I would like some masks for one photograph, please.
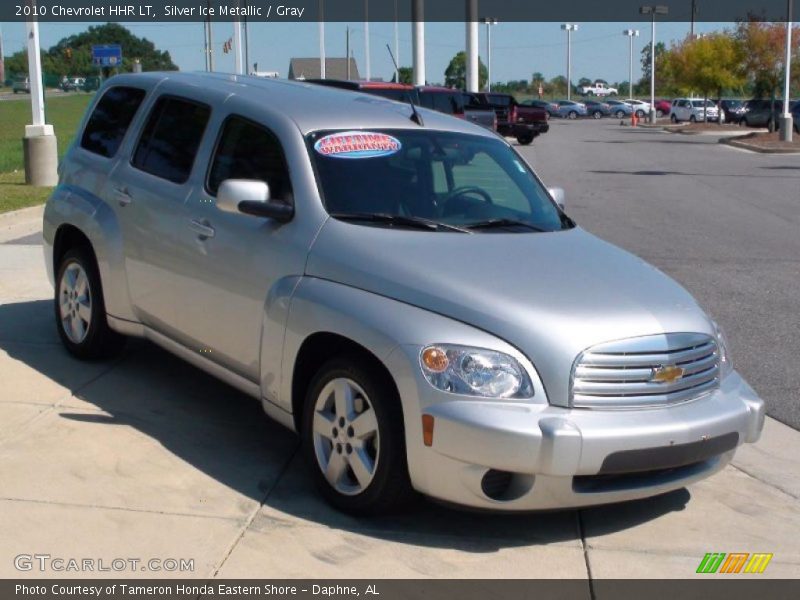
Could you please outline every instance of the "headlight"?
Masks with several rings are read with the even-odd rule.
[[[420,355],[420,366],[427,381],[436,388],[450,393],[499,398],[529,398],[535,395],[529,376],[517,360],[506,354],[486,349],[451,345],[432,345],[423,349]]]
[[[733,371],[733,367],[726,338],[720,326],[716,322],[712,322],[715,330],[720,357],[720,379],[722,379]]]

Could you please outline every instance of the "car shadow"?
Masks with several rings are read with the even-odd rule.
[[[475,553],[497,552],[501,548],[578,541],[586,537],[626,529],[684,509],[691,496],[686,488],[649,499],[587,509],[515,514],[481,513],[459,510],[421,499],[403,513],[384,517],[355,518],[329,508],[315,489],[298,449],[298,437],[264,415],[259,403],[146,341],[131,340],[118,358],[97,364],[76,361],[60,345],[53,322],[52,302],[40,300],[0,304],[0,348],[12,358],[71,390],[73,397],[54,408],[61,418],[100,428],[127,426],[149,437],[179,459],[223,485],[263,505],[252,526],[269,530],[271,526],[311,522],[356,534],[407,544],[455,549]],[[583,522],[599,523],[597,530],[585,531]]]
[[[707,172],[701,173],[684,172],[680,171],[652,170],[640,170],[634,171],[626,170],[612,169],[610,170],[589,170],[588,173],[614,175],[622,174],[626,175],[649,176],[664,176],[668,175],[681,176],[690,176],[709,177],[732,178],[740,177],[749,179],[754,178],[766,178],[773,179],[777,178],[784,179],[800,179],[800,176],[776,174],[766,174],[762,175],[746,174],[716,173]]]

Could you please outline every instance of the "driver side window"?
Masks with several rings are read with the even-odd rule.
[[[478,152],[467,164],[456,164],[452,166],[452,175],[454,188],[469,187],[477,187],[486,191],[492,199],[494,205],[518,211],[528,212],[530,208],[529,202],[518,186],[508,176],[502,168],[494,159],[484,152]],[[521,164],[518,169],[523,170]]]

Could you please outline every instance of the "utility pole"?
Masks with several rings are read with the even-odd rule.
[[[413,84],[419,86],[425,85],[426,81],[425,64],[425,34],[424,11],[424,0],[412,0],[412,54]]]
[[[57,164],[57,139],[54,133],[53,126],[45,122],[43,81],[42,76],[38,22],[36,18],[36,0],[27,0],[31,15],[26,23],[28,64],[32,117],[32,123],[25,126],[23,145],[26,184],[36,186],[54,186],[58,183]]]
[[[793,118],[790,112],[790,86],[791,66],[792,32],[793,0],[787,0],[786,46],[785,64],[783,112],[780,119],[780,140],[790,142],[792,141]]]
[[[350,29],[348,25],[346,28],[346,70],[347,72],[346,74],[348,82],[351,78],[351,74],[350,45]]]
[[[567,100],[571,100],[571,33],[578,30],[578,25],[566,23],[567,24],[562,24],[561,29],[567,31]]]
[[[633,98],[633,41],[634,37],[638,37],[640,33],[639,30],[628,29],[623,31],[623,35],[627,35],[629,38],[629,98]]]
[[[466,33],[466,90],[469,92],[479,92],[478,33],[477,0],[465,0],[466,4],[466,17],[465,21]]]
[[[398,11],[398,6],[397,4],[398,0],[394,0],[394,46],[395,68],[395,82],[399,84],[399,64],[400,60],[399,49],[399,34]]]
[[[487,76],[486,91],[491,93],[492,67],[492,57],[491,30],[492,26],[498,24],[498,20],[495,18],[489,18],[488,17],[480,19],[486,26],[486,40],[487,62]]]
[[[214,72],[214,52],[213,33],[211,15],[210,17],[211,0],[207,0],[207,4],[209,9],[209,15],[207,21],[207,25],[208,47],[209,48],[208,55],[208,63],[209,71]]]
[[[651,40],[650,63],[650,109],[649,122],[654,125],[657,119],[655,105],[655,72],[656,68],[655,45],[655,15],[668,15],[668,7],[660,5],[649,5],[645,6],[640,6],[639,14],[651,16]]]
[[[326,79],[326,64],[325,41],[324,12],[324,0],[319,0],[319,19],[318,23],[319,35],[320,71],[320,79]],[[349,56],[348,61],[349,63]]]
[[[4,54],[3,48],[2,29],[0,26],[0,86],[5,80]]]
[[[369,19],[369,13],[368,8],[369,0],[364,0],[365,11],[364,32],[365,54],[365,75],[366,81],[371,81],[370,49]]]

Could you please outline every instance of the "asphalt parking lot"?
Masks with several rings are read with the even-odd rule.
[[[548,184],[566,188],[568,208],[582,226],[644,257],[683,283],[728,330],[736,364],[767,402],[771,415],[760,443],[741,449],[732,465],[705,482],[653,499],[585,510],[523,515],[491,515],[460,512],[422,501],[405,515],[360,521],[334,512],[321,501],[303,467],[294,436],[262,416],[258,404],[148,343],[134,342],[113,362],[80,363],[67,356],[58,342],[36,228],[38,208],[0,223],[0,577],[83,576],[93,573],[17,571],[13,558],[23,553],[110,560],[120,557],[194,559],[194,572],[110,572],[105,576],[286,577],[610,578],[615,577],[691,577],[706,552],[767,552],[775,554],[763,577],[800,577],[800,446],[798,396],[800,236],[796,236],[800,198],[800,156],[756,156],[716,144],[716,138],[697,138],[619,127],[614,121],[555,122],[549,134],[522,150]]]

